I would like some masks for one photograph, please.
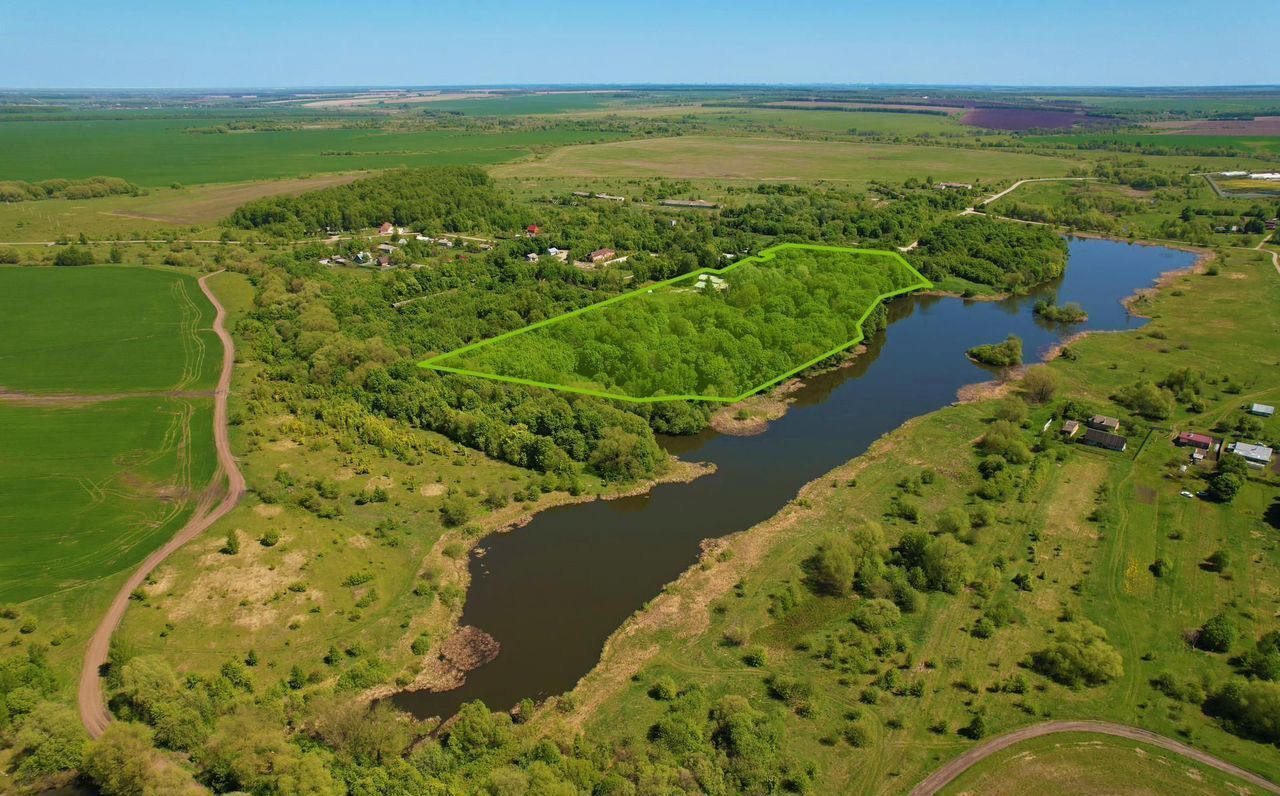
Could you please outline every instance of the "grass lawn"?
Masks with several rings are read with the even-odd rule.
[[[0,387],[22,392],[67,392],[90,393],[212,389],[220,365],[221,347],[212,331],[213,311],[191,274],[169,269],[96,266],[79,268],[0,268]]]
[[[1066,796],[1070,794],[1126,794],[1130,796],[1163,796],[1176,793],[1186,796],[1234,796],[1255,792],[1251,786],[1216,770],[1199,764],[1168,751],[1136,742],[1105,736],[1082,733],[1064,733],[1033,739],[1010,747],[977,764],[940,792],[948,796],[982,794],[986,796]]]
[[[148,188],[179,183],[226,183],[367,169],[454,164],[494,164],[518,158],[540,148],[621,138],[619,133],[557,129],[488,133],[447,130],[397,131],[357,128],[328,128],[218,134],[191,133],[191,128],[205,126],[208,122],[143,118],[125,121],[111,120],[38,122],[8,122],[0,125],[0,180],[35,181],[57,177],[72,179],[103,175],[121,177]]]
[[[1205,484],[1198,470],[1178,471],[1187,454],[1169,443],[1172,429],[1207,430],[1219,420],[1240,418],[1243,404],[1280,400],[1280,383],[1275,376],[1280,281],[1265,254],[1232,251],[1217,275],[1182,275],[1137,307],[1155,320],[1137,333],[1093,335],[1071,345],[1074,357],[1052,363],[1063,382],[1058,394],[1084,400],[1121,418],[1131,446],[1124,456],[1070,444],[1062,457],[1033,464],[1014,497],[990,503],[995,517],[962,546],[974,562],[971,584],[954,596],[930,591],[924,604],[883,634],[863,634],[849,620],[862,599],[811,596],[801,565],[822,538],[874,520],[892,545],[908,530],[932,531],[944,508],[987,503],[973,493],[981,486],[974,443],[993,418],[994,402],[963,404],[919,418],[883,438],[867,454],[812,482],[774,518],[716,547],[613,636],[599,665],[576,689],[589,734],[640,736],[667,710],[648,690],[661,677],[706,690],[713,702],[720,694],[744,694],[756,709],[784,716],[786,752],[817,764],[816,792],[901,793],[973,743],[957,732],[981,712],[987,736],[1050,718],[1094,718],[1136,725],[1182,740],[1270,778],[1280,778],[1275,748],[1229,734],[1195,704],[1167,698],[1150,684],[1161,673],[1186,681],[1218,683],[1233,675],[1232,656],[1195,650],[1183,635],[1222,611],[1240,628],[1233,655],[1245,651],[1280,615],[1280,532],[1270,520],[1280,491],[1275,474],[1255,470],[1235,502],[1226,506],[1180,496]],[[1072,689],[1024,668],[1030,654],[1053,642],[1066,617],[1096,622],[1123,659],[1123,673],[1104,685]],[[1205,412],[1191,415],[1181,408],[1153,427],[1109,398],[1139,377],[1155,381],[1181,366],[1203,371],[1214,380],[1204,391]],[[769,696],[767,677],[794,677],[812,691],[804,712]],[[985,606],[1008,604],[1016,620],[987,634],[975,630]],[[1200,566],[1218,548],[1230,551],[1232,565],[1220,574]],[[1025,429],[1029,440],[1048,418],[1048,409],[1034,407]],[[894,507],[903,498],[918,506],[918,521],[905,520]],[[862,727],[866,745],[855,747],[843,738],[850,724]],[[1158,557],[1170,564],[1161,578],[1149,568]],[[927,469],[934,473],[927,483],[908,483]]]
[[[899,182],[911,177],[931,176],[940,181],[991,182],[1021,177],[1066,175],[1073,163],[1068,159],[1003,151],[740,137],[686,136],[629,141],[586,147],[567,147],[532,159],[493,168],[495,176],[653,177],[658,176],[698,179],[763,180],[816,180],[850,182],[863,185],[872,180]],[[799,115],[818,112],[796,111]]]

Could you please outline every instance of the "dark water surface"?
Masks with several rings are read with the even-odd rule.
[[[486,555],[471,560],[472,582],[461,621],[489,632],[502,645],[498,659],[470,673],[463,687],[443,693],[401,692],[393,702],[420,717],[451,715],[462,703],[480,698],[493,709],[508,709],[527,696],[538,699],[567,691],[597,663],[604,640],[630,615],[697,559],[700,540],[741,531],[772,516],[807,482],[864,452],[871,442],[911,418],[951,404],[959,387],[991,377],[963,355],[973,345],[998,342],[1011,333],[1022,337],[1027,362],[1068,335],[1083,329],[1129,330],[1144,323],[1127,312],[1120,301],[1167,271],[1192,265],[1194,255],[1182,251],[1079,238],[1070,242],[1070,258],[1064,279],[1043,285],[1029,295],[993,303],[908,295],[889,303],[889,328],[868,341],[868,349],[853,365],[807,380],[787,415],[753,438],[704,433],[694,437],[664,439],[666,447],[684,459],[715,462],[718,471],[689,483],[660,485],[644,496],[557,507],[538,514],[526,527],[485,539]],[[1032,315],[1034,301],[1044,297],[1080,302],[1089,314],[1087,323],[1069,326],[1047,324]]]

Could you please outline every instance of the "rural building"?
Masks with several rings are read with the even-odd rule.
[[[695,289],[704,290],[708,287],[712,287],[716,290],[721,291],[728,289],[728,283],[718,276],[706,274],[701,274],[695,285]]]
[[[1187,446],[1205,450],[1211,449],[1213,444],[1213,439],[1206,435],[1189,432],[1180,432],[1176,440],[1177,444],[1181,446]]]
[[[385,256],[380,256],[382,257],[377,258],[377,263],[378,267],[385,270],[393,267],[389,258]]]
[[[1089,419],[1088,426],[1093,429],[1109,432],[1113,432],[1117,431],[1120,425],[1119,419],[1112,417],[1100,415],[1095,415]]]
[[[1263,417],[1272,417],[1275,413],[1275,407],[1269,405],[1254,403],[1249,407],[1248,412],[1251,414]]]
[[[1121,452],[1125,451],[1127,447],[1127,441],[1124,437],[1094,428],[1088,428],[1080,439],[1081,443],[1114,451]]]
[[[935,188],[940,190],[957,189],[969,190],[973,188],[972,184],[952,182],[940,182],[935,184]]]
[[[622,196],[600,193],[595,193],[592,198],[617,202],[624,202],[627,200]]]
[[[666,199],[660,201],[660,206],[682,208],[705,209],[715,209],[720,206],[715,203],[699,200]]]
[[[535,224],[531,224],[526,227],[526,234],[530,236],[537,236],[540,232],[540,227]]]
[[[561,262],[567,262],[570,253],[566,250],[561,250],[555,247],[552,247],[547,250],[547,255],[552,257]]]
[[[600,263],[613,258],[616,254],[615,250],[608,248],[603,248],[592,252],[591,252],[588,258],[591,263]]]
[[[527,253],[526,256],[526,260],[531,263],[535,263],[539,261],[539,255],[536,253]]]
[[[380,251],[384,253],[389,254],[397,251],[397,247],[387,243],[384,243],[377,246],[376,248]]]
[[[573,191],[571,195],[583,198],[590,198],[591,194],[586,191]]]
[[[1260,445],[1241,442],[1236,442],[1228,446],[1228,451],[1244,458],[1251,466],[1264,467],[1272,462],[1273,452],[1272,448]]]
[[[389,222],[384,222],[379,229],[379,235],[391,235],[394,229],[393,225]]]
[[[1066,420],[1063,424],[1063,433],[1068,439],[1073,437],[1080,431],[1080,423],[1075,420]]]

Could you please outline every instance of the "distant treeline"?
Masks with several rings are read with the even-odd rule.
[[[33,183],[22,181],[0,181],[0,202],[20,202],[59,198],[74,199],[84,199],[118,195],[138,195],[141,189],[136,185],[121,178],[100,176],[80,180],[52,179]]]
[[[940,110],[898,107],[845,107],[825,105],[819,106],[782,105],[775,103],[798,102],[837,102],[841,101],[862,102],[862,100],[802,100],[784,99],[767,102],[713,102],[703,103],[705,107],[746,108],[773,110],[827,111],[848,112],[893,113],[921,115],[948,116],[948,112]]]
[[[459,166],[400,170],[294,197],[274,197],[254,201],[234,210],[228,222],[238,228],[261,229],[278,234],[295,237],[328,230],[352,230],[378,226],[386,222],[424,232],[468,231],[485,233],[514,230],[528,223],[517,206],[503,193],[497,190],[489,176],[479,168]]]

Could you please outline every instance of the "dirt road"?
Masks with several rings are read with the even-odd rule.
[[[1269,793],[1280,794],[1280,787],[1261,777],[1195,748],[1155,733],[1129,726],[1096,721],[1052,721],[1023,728],[992,739],[971,749],[949,762],[925,779],[910,792],[910,796],[933,796],[974,765],[992,755],[1019,742],[1051,734],[1077,732],[1101,734],[1144,743],[1178,754],[1191,760],[1241,779]]]
[[[1011,185],[1007,188],[989,197],[978,204],[979,207],[985,206],[998,200],[1023,185],[1028,183],[1060,181],[1084,181],[1096,178],[1084,177],[1052,177],[1048,178],[1035,178],[1019,180]],[[965,213],[973,212],[973,208],[965,210]]]
[[[196,537],[236,506],[245,492],[245,481],[230,449],[227,418],[227,402],[234,363],[234,345],[226,324],[226,312],[206,282],[214,274],[209,274],[198,280],[201,290],[216,309],[214,329],[223,346],[222,368],[215,392],[214,431],[218,466],[210,485],[187,523],[171,540],[148,556],[131,575],[115,596],[88,644],[79,681],[78,704],[81,720],[91,737],[99,737],[111,721],[102,689],[100,670],[107,661],[110,638],[121,622],[132,592],[141,585],[152,571],[171,554]],[[225,476],[227,486],[221,487]]]

